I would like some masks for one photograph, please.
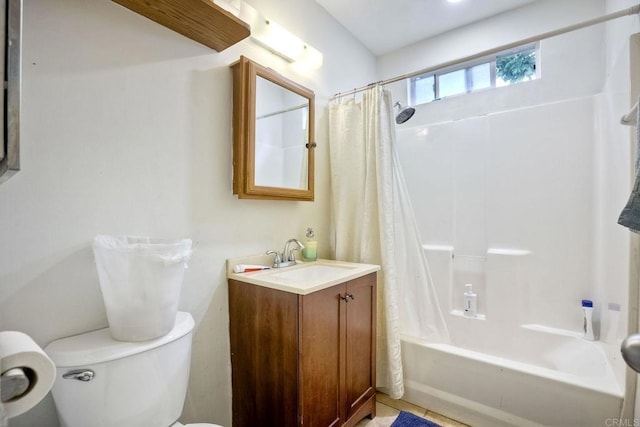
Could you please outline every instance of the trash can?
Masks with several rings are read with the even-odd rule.
[[[94,238],[93,247],[100,284],[112,337],[121,341],[142,341],[157,338],[168,333],[174,326],[185,269],[191,254],[191,239],[164,239],[145,237],[99,235]]]

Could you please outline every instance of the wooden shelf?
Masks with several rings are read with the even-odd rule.
[[[249,36],[250,28],[246,23],[209,0],[111,0],[121,5],[187,37],[219,52]]]

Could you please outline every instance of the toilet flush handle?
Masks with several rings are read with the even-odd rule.
[[[95,374],[92,370],[86,369],[79,369],[77,370],[73,370],[63,374],[63,379],[73,379],[81,381],[90,381],[94,378]]]

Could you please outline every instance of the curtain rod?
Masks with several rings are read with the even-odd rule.
[[[570,32],[622,17],[633,15],[640,13],[640,4],[615,12],[565,27],[523,39],[494,48],[477,53],[463,58],[445,62],[438,65],[429,67],[413,72],[377,82],[371,83],[365,86],[348,91],[337,93],[329,98],[329,101],[349,95],[361,92],[375,85],[385,85],[427,73],[461,63],[470,61],[507,50]]]

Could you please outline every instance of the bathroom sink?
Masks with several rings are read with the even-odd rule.
[[[254,258],[249,262],[243,262],[239,259],[228,260],[228,278],[271,288],[304,295],[350,280],[372,273],[380,269],[377,265],[326,260],[320,260],[313,262],[301,262],[293,266],[245,273],[233,273],[232,265],[240,263],[256,263]]]
[[[285,268],[272,275],[272,277],[288,280],[309,282],[310,281],[323,281],[330,280],[337,275],[343,275],[356,267],[343,265],[339,266],[335,266],[323,264],[306,264],[301,268],[297,268],[288,270]]]

